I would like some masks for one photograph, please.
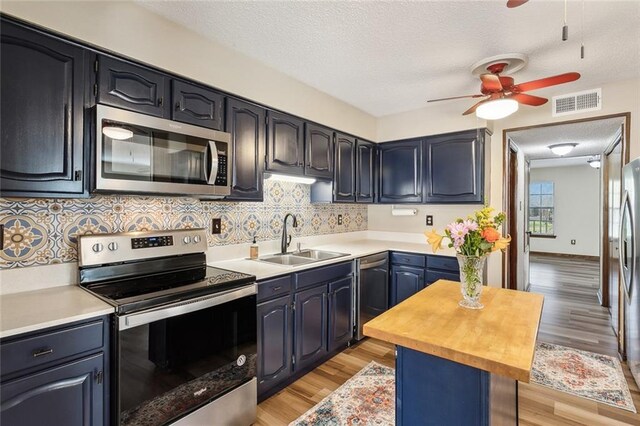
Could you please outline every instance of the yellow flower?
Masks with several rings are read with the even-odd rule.
[[[427,238],[427,240],[428,244],[432,246],[432,251],[435,253],[441,246],[442,241],[444,237],[444,236],[440,235],[433,229],[430,231],[425,231],[424,233]]]
[[[507,237],[498,239],[494,244],[494,245],[491,251],[502,250],[506,249],[511,241],[511,239],[510,235],[507,235]]]

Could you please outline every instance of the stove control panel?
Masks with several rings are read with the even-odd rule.
[[[132,249],[136,249],[156,247],[164,247],[173,245],[173,236],[169,235],[163,236],[155,236],[151,237],[131,238],[131,245]]]
[[[144,231],[107,234],[97,234],[79,236],[79,266],[83,267],[142,260],[160,257],[206,252],[208,248],[206,233],[206,229],[189,229],[158,231]]]

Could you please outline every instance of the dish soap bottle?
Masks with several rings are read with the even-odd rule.
[[[256,238],[254,235],[253,241],[250,247],[250,259],[254,260],[258,258],[259,254],[259,247],[256,240]]]

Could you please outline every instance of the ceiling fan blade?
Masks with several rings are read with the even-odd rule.
[[[540,97],[522,93],[517,93],[507,97],[513,99],[522,104],[533,106],[540,106],[548,102],[548,99]]]
[[[518,7],[526,3],[527,3],[528,0],[509,0],[507,3],[507,7],[509,8],[513,8]]]
[[[488,98],[480,101],[475,104],[463,113],[462,115],[468,115],[472,113],[482,104],[492,98]]]
[[[498,92],[503,90],[503,87],[501,83],[500,79],[498,75],[486,73],[479,76],[482,81],[482,88],[489,92]]]
[[[567,73],[545,78],[515,85],[511,89],[512,91],[517,93],[540,89],[546,87],[571,82],[580,79],[580,74],[576,72]]]
[[[436,102],[441,101],[458,99],[469,98],[477,98],[486,96],[481,94],[477,94],[475,95],[471,95],[452,97],[444,98],[428,100],[427,102]]]

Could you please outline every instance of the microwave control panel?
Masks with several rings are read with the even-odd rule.
[[[220,186],[227,186],[228,178],[228,172],[227,174],[228,166],[228,158],[226,154],[222,154],[221,151],[218,151],[218,169],[216,178],[215,185]]]

